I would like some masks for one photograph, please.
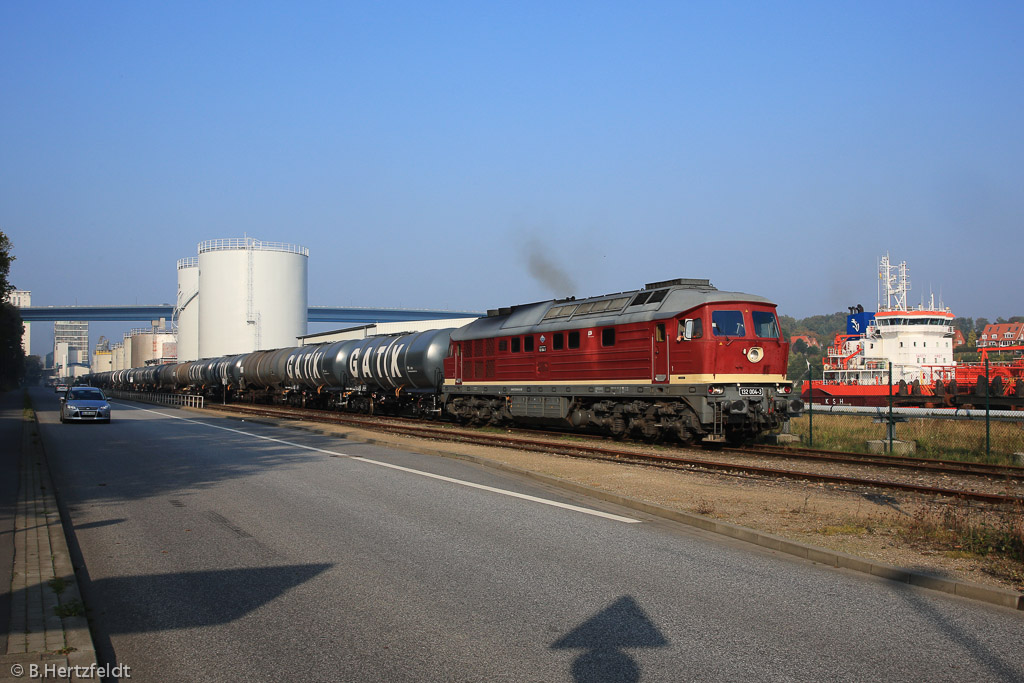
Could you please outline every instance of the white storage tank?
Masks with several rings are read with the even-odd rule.
[[[134,368],[144,367],[148,361],[158,360],[165,363],[169,360],[165,356],[165,347],[174,342],[174,336],[166,329],[137,329],[130,332],[131,344],[131,358],[129,367]]]
[[[113,371],[125,369],[125,357],[123,343],[119,342],[113,345],[111,351],[112,356],[111,365],[111,370]]]
[[[177,350],[179,362],[195,360],[199,358],[199,261],[198,257],[182,258],[177,261],[178,285],[178,291],[174,314],[177,324]]]
[[[200,243],[198,250],[199,290],[199,358],[210,358],[259,350],[297,346],[296,338],[305,335],[307,328],[307,288],[308,248],[277,242],[266,242],[246,237],[242,238],[212,240]]]

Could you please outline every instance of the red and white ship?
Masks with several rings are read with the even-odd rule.
[[[934,295],[927,306],[908,307],[907,298],[910,288],[909,272],[905,261],[893,266],[887,254],[879,264],[878,312],[865,312],[860,306],[849,311],[846,334],[837,334],[824,359],[823,379],[804,383],[803,398],[818,404],[883,406],[889,402],[891,365],[891,390],[900,405],[933,405],[962,406],[976,403],[985,396],[985,363],[958,364],[953,360],[954,316],[949,308],[935,304]],[[1004,407],[1014,407],[1024,402],[1024,361],[1019,359],[990,365],[989,399],[995,399]],[[1009,352],[1019,347],[997,349]]]

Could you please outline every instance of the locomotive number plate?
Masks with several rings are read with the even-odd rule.
[[[739,392],[740,396],[763,396],[763,388],[740,387]]]

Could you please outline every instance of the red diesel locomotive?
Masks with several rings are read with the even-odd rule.
[[[774,303],[762,297],[718,290],[707,280],[679,279],[649,284],[643,290],[595,297],[534,303],[489,312],[488,316],[452,331],[448,357],[444,361],[443,405],[447,414],[464,421],[533,423],[575,428],[598,428],[618,437],[630,434],[650,440],[671,437],[683,442],[724,440],[739,442],[780,426],[784,420],[799,414],[803,407],[786,378],[788,345],[780,334]]]

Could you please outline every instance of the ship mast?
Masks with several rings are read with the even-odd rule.
[[[888,253],[881,259],[879,270],[879,283],[880,289],[884,285],[886,296],[886,302],[884,308],[881,303],[881,294],[879,293],[878,310],[887,311],[907,311],[907,295],[910,289],[909,270],[905,261],[900,262],[897,266],[892,265]]]

